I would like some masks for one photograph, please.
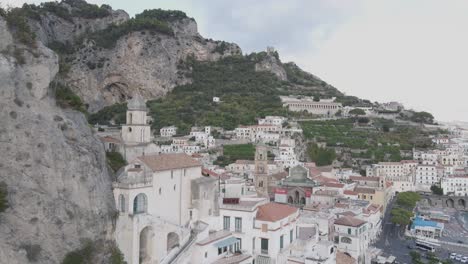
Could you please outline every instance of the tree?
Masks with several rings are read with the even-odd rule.
[[[391,218],[392,223],[401,225],[406,226],[410,224],[411,218],[413,215],[413,213],[412,212],[405,209],[399,208],[393,208],[391,212],[392,217]]]
[[[318,146],[318,145],[314,143],[310,143],[307,148],[307,153],[311,160],[315,162],[317,166],[324,166],[332,164],[333,162],[336,158],[336,154],[334,150],[332,149],[322,148]]]
[[[420,196],[418,193],[414,192],[402,192],[398,194],[396,203],[400,206],[409,209],[413,209],[416,205],[416,203],[420,200]]]
[[[431,190],[433,194],[438,195],[443,195],[443,189],[440,187],[436,185],[432,185],[430,189]]]
[[[357,116],[364,115],[366,114],[364,110],[359,108],[355,108],[351,110],[350,109],[349,114],[352,115]]]
[[[7,196],[8,198],[8,191],[7,186],[5,182],[0,182],[0,213],[5,211],[9,206]]]
[[[342,110],[338,110],[335,114],[335,116],[340,117],[342,116]]]

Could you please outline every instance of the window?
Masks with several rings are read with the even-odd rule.
[[[223,219],[223,226],[224,230],[230,230],[230,217],[228,216],[224,216]]]
[[[280,249],[283,249],[284,244],[283,246],[284,240],[283,242],[284,238],[284,235],[281,235],[280,238]]]
[[[175,183],[173,187],[174,191],[176,190],[176,186]]]
[[[351,234],[351,228],[348,228],[348,234]]]
[[[159,187],[159,195],[161,195],[162,191],[161,187],[160,189]]]
[[[341,239],[341,243],[351,244],[352,241],[351,238],[346,237],[342,237]]]
[[[147,207],[147,198],[145,194],[141,193],[134,198],[133,211],[134,214],[142,213],[146,213]]]
[[[140,164],[136,164],[135,163],[134,168],[141,168],[141,165]]]
[[[290,232],[290,243],[294,242],[293,241],[293,229],[291,229]]]
[[[218,248],[218,255],[221,255],[222,253],[222,248],[220,248],[222,247]]]
[[[193,217],[193,211],[191,210],[189,211],[190,219],[191,221]]]
[[[235,220],[235,232],[242,232],[242,218],[238,217],[236,217]]]
[[[252,240],[252,251],[255,251],[255,237],[253,237]]]
[[[121,193],[119,196],[119,207],[121,212],[125,212],[125,198]]]
[[[130,126],[128,129],[129,132],[132,132],[132,128]]]
[[[171,169],[171,179],[173,179],[173,171]]]
[[[208,254],[209,253],[205,252],[205,258],[207,258]]]
[[[261,239],[261,254],[268,254],[268,239],[262,238]]]

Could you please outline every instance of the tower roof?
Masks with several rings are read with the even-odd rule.
[[[140,94],[136,94],[132,99],[128,100],[127,108],[130,110],[142,110],[146,111],[146,106],[145,101],[141,96]]]

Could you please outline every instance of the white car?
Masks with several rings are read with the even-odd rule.
[[[457,254],[455,253],[451,253],[450,255],[450,259],[455,259]]]
[[[460,260],[462,264],[463,263],[468,263],[468,257],[464,256],[466,257],[464,257]]]
[[[460,261],[462,259],[462,255],[460,254],[458,254],[455,258],[455,260]]]

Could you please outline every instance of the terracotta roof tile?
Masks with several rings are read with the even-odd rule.
[[[358,193],[374,194],[375,194],[375,189],[362,187],[357,187],[353,190]]]
[[[154,171],[161,171],[175,169],[195,167],[202,166],[199,162],[188,155],[184,153],[173,153],[171,154],[165,154],[155,155],[141,156],[137,158],[147,165],[150,168]]]
[[[259,206],[257,211],[256,218],[258,220],[271,222],[275,222],[279,220],[283,219],[297,212],[298,209],[294,207],[288,205],[277,203],[271,202],[264,205]]]
[[[346,195],[358,195],[358,193],[354,191],[349,190],[345,190],[344,193]]]
[[[355,259],[348,254],[341,251],[337,251],[336,256],[336,263],[339,264],[355,264],[357,263],[356,259]]]
[[[356,176],[350,176],[349,179],[353,181],[378,181],[380,180],[379,177],[372,177]]]
[[[340,225],[354,227],[358,227],[366,223],[366,221],[350,216],[343,216],[335,220],[335,225]]]

